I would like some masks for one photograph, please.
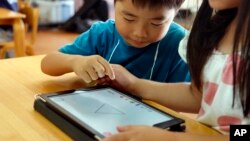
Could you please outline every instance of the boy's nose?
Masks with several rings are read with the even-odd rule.
[[[135,28],[133,34],[135,38],[142,39],[143,39],[147,37],[147,32],[146,28],[145,28],[142,26],[138,26],[136,27]]]

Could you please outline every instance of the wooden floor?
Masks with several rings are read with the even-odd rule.
[[[33,47],[34,49],[35,55],[46,54],[48,53],[56,50],[62,46],[68,43],[70,43],[74,41],[74,40],[78,35],[77,33],[73,33],[62,31],[59,30],[54,28],[49,28],[51,29],[39,29],[39,31],[37,35],[36,41]]]

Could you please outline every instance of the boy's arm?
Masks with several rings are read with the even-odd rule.
[[[94,80],[96,80],[105,76],[105,75],[109,76],[110,79],[114,79],[114,75],[112,69],[110,65],[105,59],[98,55],[93,55],[87,56],[67,54],[61,53],[57,51],[58,52],[55,52],[51,53],[44,57],[41,63],[41,70],[48,75],[57,76],[65,74],[65,73],[74,72],[80,77],[87,83],[89,83]]]
[[[66,73],[73,72],[73,68],[72,66],[73,60],[77,58],[80,55],[72,55],[64,54],[60,52],[56,51],[57,52],[53,52],[45,56],[42,60],[41,65],[41,69],[44,73],[49,75],[56,76],[62,75]]]

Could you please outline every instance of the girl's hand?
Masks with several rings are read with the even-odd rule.
[[[96,80],[105,76],[108,76],[112,81],[115,77],[115,76],[110,64],[102,57],[98,55],[93,55],[91,56],[82,56],[75,58],[72,64],[73,71],[87,83],[91,83],[91,82]]]
[[[117,127],[117,129],[119,132],[120,133],[116,134],[106,137],[103,141],[167,141],[174,141],[174,134],[168,131],[158,128],[147,126],[119,126],[121,127]]]

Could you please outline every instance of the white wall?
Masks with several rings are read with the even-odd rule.
[[[196,12],[198,9],[202,1],[203,0],[185,0],[182,6],[180,7],[183,9],[189,9],[193,12]]]

